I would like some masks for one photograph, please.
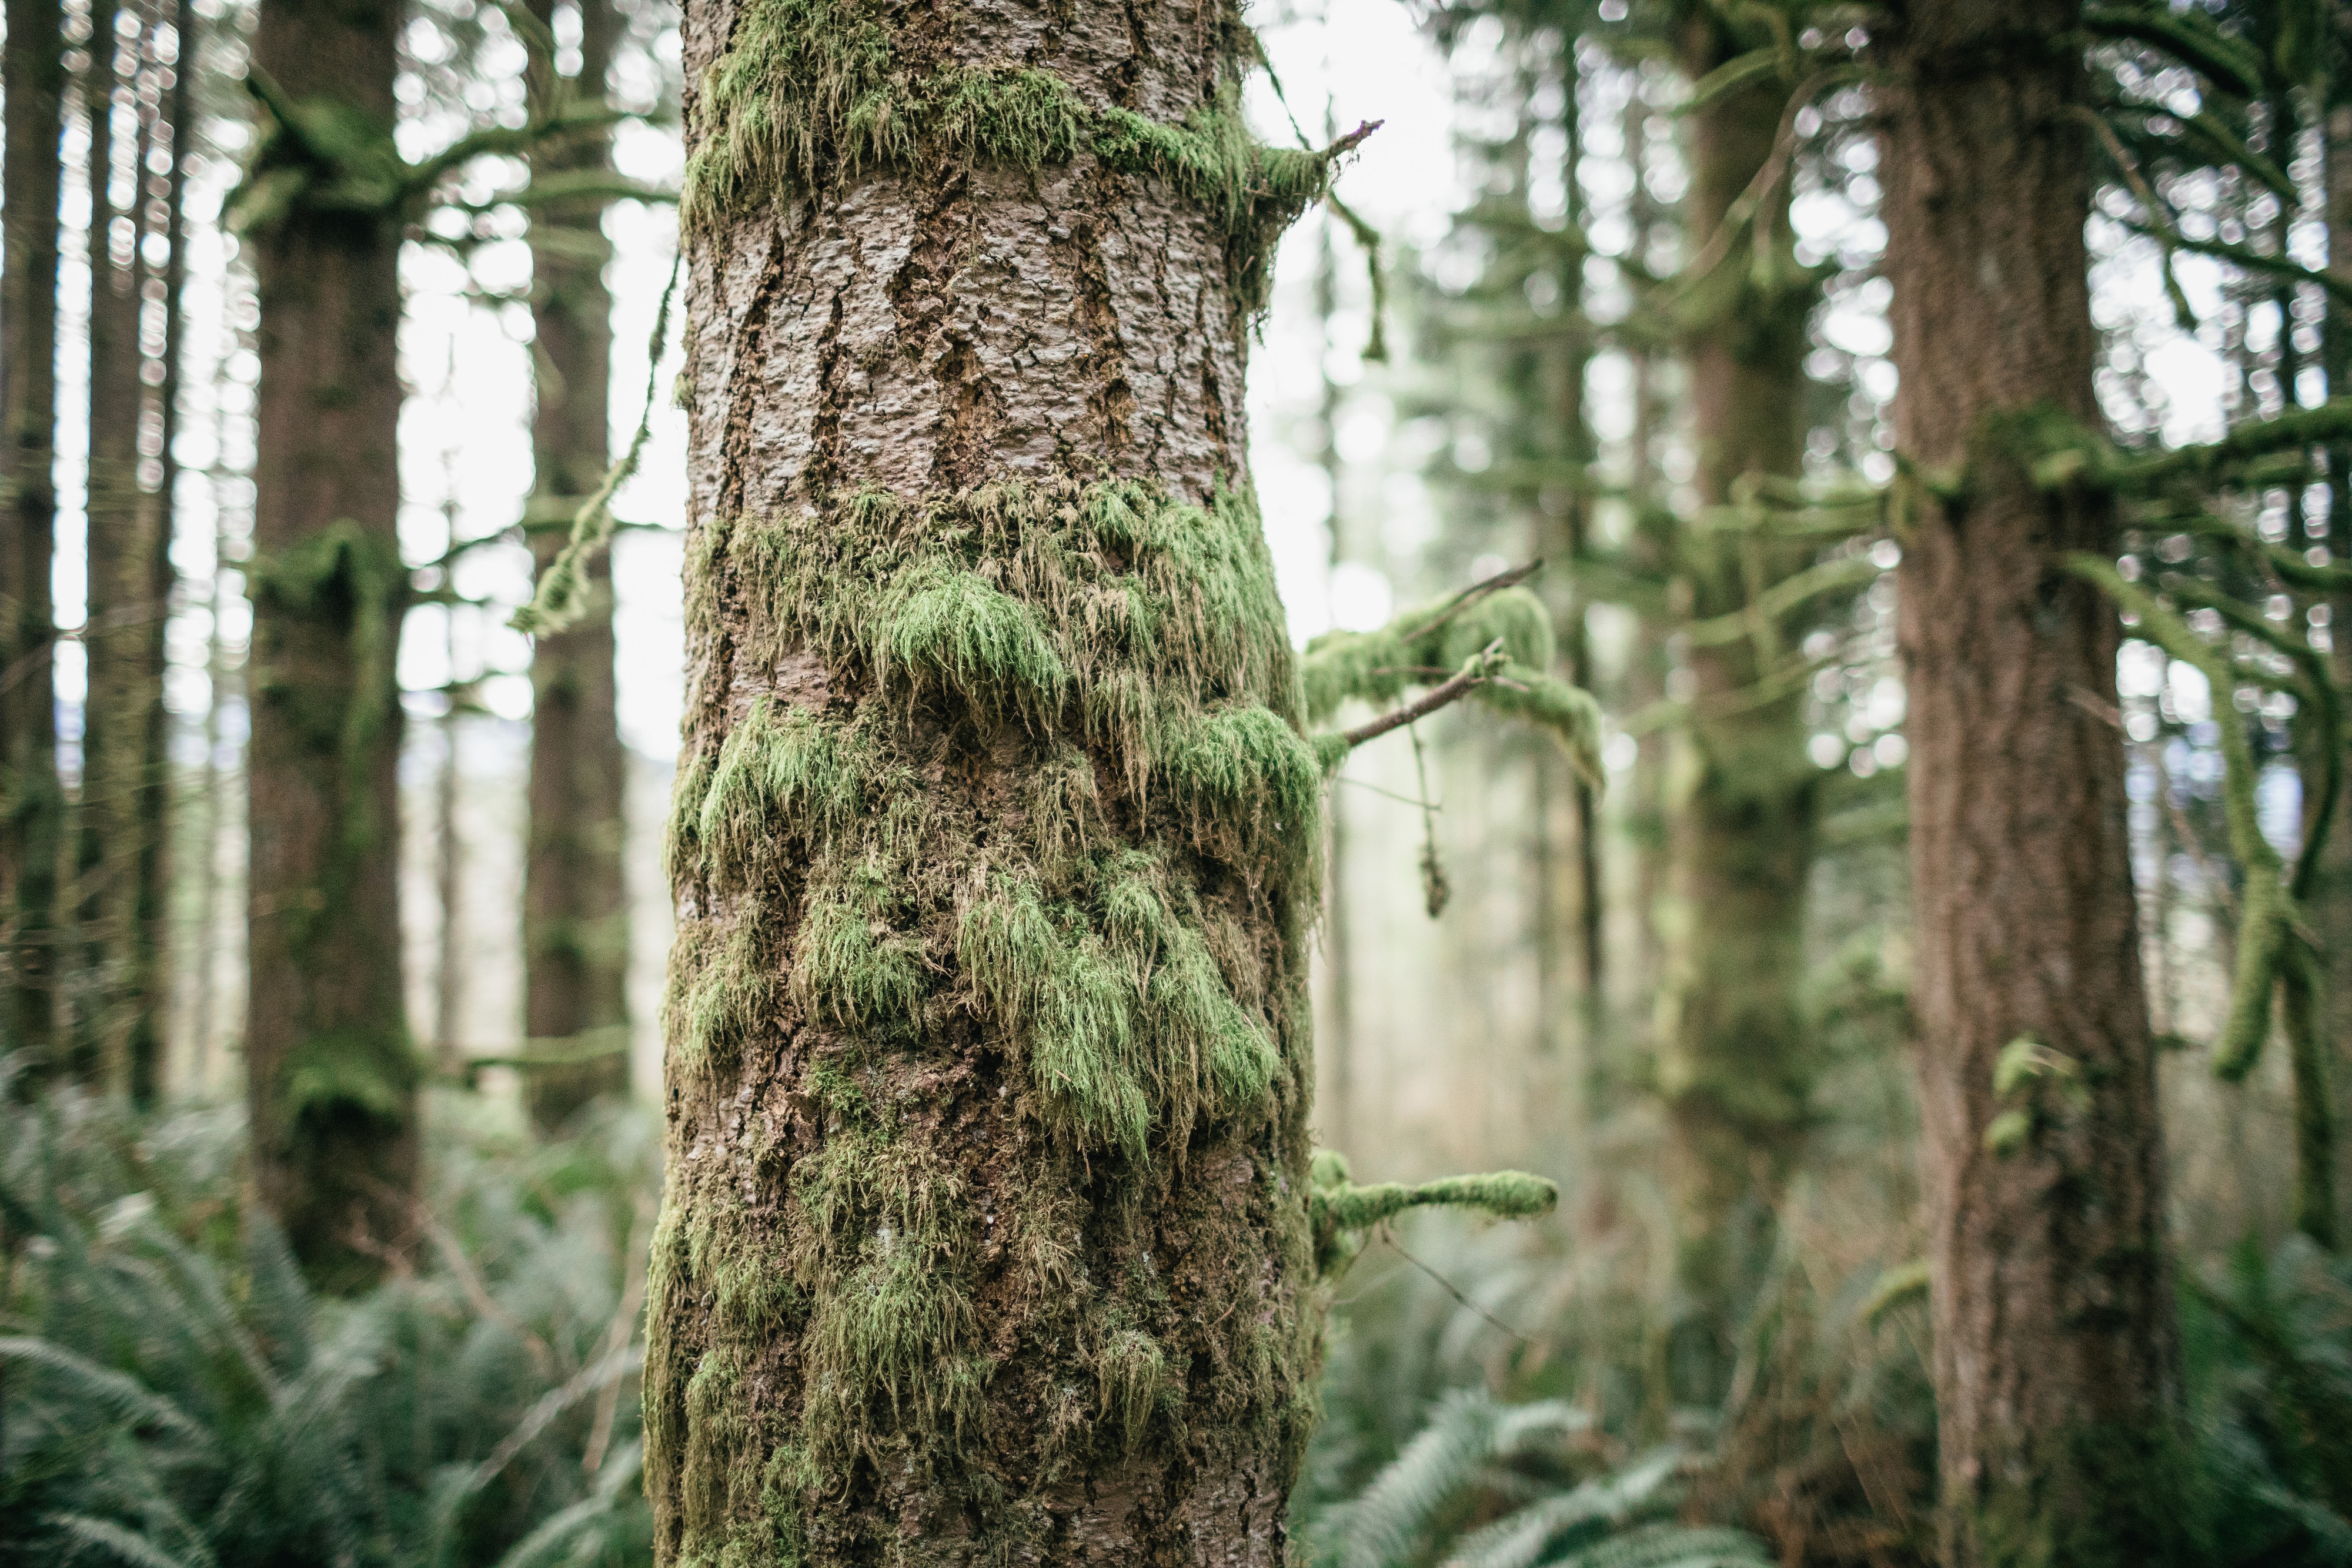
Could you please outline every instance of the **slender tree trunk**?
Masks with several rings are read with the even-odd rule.
[[[539,638],[533,655],[534,707],[525,925],[527,1033],[551,1051],[604,1052],[569,1066],[535,1068],[525,1082],[532,1123],[545,1133],[560,1127],[593,1097],[626,1090],[626,903],[623,858],[623,790],[627,761],[617,727],[612,585],[601,558],[589,584],[589,612],[568,630]],[[539,382],[532,439],[537,470],[533,513],[545,523],[568,515],[599,486],[607,465],[612,301],[602,274],[610,254],[601,232],[602,199],[588,198],[539,208],[548,242],[535,248],[533,312]],[[608,0],[583,0],[580,92],[601,100],[619,20]],[[600,135],[541,155],[536,165],[542,174],[609,170],[609,146]],[[534,535],[535,552],[543,569],[564,541],[560,528]],[[552,0],[533,0],[534,14],[551,20]]]
[[[57,903],[66,805],[57,769],[53,661],[55,632],[51,580],[56,500],[53,482],[60,149],[65,84],[60,7],[52,0],[8,0],[5,50],[5,272],[0,272],[0,390],[5,423],[0,497],[6,509],[0,539],[0,944],[7,971],[0,979],[0,1040],[57,1067]]]
[[[653,1261],[645,1403],[657,1561],[1280,1564],[1286,1497],[1307,1431],[1317,1353],[1305,1205],[1312,1062],[1305,991],[1320,778],[1296,726],[1296,674],[1246,476],[1243,333],[1280,230],[1320,184],[1322,161],[1215,136],[1251,40],[1175,0],[1046,14],[995,0],[938,15],[693,0],[687,16],[688,105],[689,701],[670,860],[681,918],[667,1017],[668,1186]],[[903,140],[852,164],[844,107],[903,84]],[[718,135],[731,116],[807,131],[781,150]],[[823,60],[854,77],[815,102],[792,92]]]
[[[1334,789],[1326,803],[1327,841],[1322,939],[1328,994],[1319,1044],[1323,1060],[1331,1069],[1317,1128],[1330,1147],[1362,1154],[1354,1116],[1356,1064],[1351,912],[1347,904],[1348,815],[1341,791]],[[1324,473],[1330,501],[1328,565],[1334,573],[1348,558],[1348,540],[1340,496],[1345,469],[1337,446],[1336,423],[1343,401],[1342,390],[1326,371],[1322,381],[1318,414],[1322,441],[1317,458]],[[1330,348],[1328,327],[1338,308],[1335,218],[1327,215],[1320,227],[1314,299],[1328,354]],[[1336,134],[1326,112],[1327,134]]]
[[[2176,1464],[2178,1353],[2163,1225],[2161,1138],[2126,825],[2123,745],[2097,711],[2115,706],[2116,611],[2063,566],[2067,551],[2115,552],[2115,507],[2105,495],[2037,489],[2006,429],[2030,410],[2097,424],[2084,235],[2091,177],[2075,7],[2011,0],[1917,0],[1877,38],[1886,73],[1882,163],[1901,448],[1937,487],[1915,485],[1918,518],[1902,566],[1900,641],[1908,684],[1916,1019],[1947,1562],[1955,1564],[2140,1564],[2186,1560],[2187,1510]],[[2005,1154],[1988,1149],[1988,1126],[2006,1111],[2021,1112],[2027,1134]],[[1997,1097],[1994,1071],[2008,1051],[2011,1092]]]
[[[259,297],[253,710],[248,764],[250,996],[246,1052],[256,1175],[260,1191],[314,1276],[335,1287],[362,1282],[380,1268],[379,1249],[403,1233],[416,1166],[416,1061],[404,1019],[399,960],[395,771],[401,719],[393,664],[405,582],[397,554],[397,214],[321,210],[299,196],[252,235]],[[289,0],[262,0],[253,57],[293,99],[332,102],[390,148],[400,6],[393,0],[359,0],[329,9]],[[264,142],[264,161],[299,171],[299,151],[274,136]]]
[[[2334,1085],[2352,1084],[2352,778],[2347,779],[2312,894],[2305,904],[2322,961],[2323,1005],[2319,1024]],[[2325,157],[2329,267],[2338,277],[2352,278],[2352,105],[2332,109],[2326,123]],[[2328,449],[2329,512],[2326,547],[2336,564],[2352,560],[2352,444]],[[2323,342],[2330,398],[2352,395],[2352,321],[2345,303],[2331,293],[2326,296],[2326,328]],[[2352,690],[2352,593],[2338,593],[2328,606],[2333,664],[2338,683]],[[2341,1168],[2335,1174],[2338,1190],[2344,1190],[2347,1174]],[[2352,1142],[2344,1139],[2338,1149],[2339,1168]]]
[[[434,817],[435,894],[439,920],[434,974],[434,1005],[431,1043],[436,1071],[448,1077],[463,1073],[466,1051],[458,1038],[466,983],[465,915],[463,892],[463,847],[457,824],[462,729],[461,707],[469,698],[456,678],[457,645],[453,613],[444,620],[445,669],[448,674],[447,705],[436,721],[442,749],[435,782]],[[458,510],[453,475],[451,493],[445,506],[448,546],[455,549]]]
[[[191,0],[165,0],[156,14],[170,19],[176,54],[173,65],[154,64],[166,120],[152,131],[150,141],[167,151],[169,172],[159,176],[143,164],[139,177],[145,191],[148,225],[164,237],[165,257],[161,271],[161,355],[155,381],[153,485],[142,489],[140,533],[147,547],[147,595],[155,611],[144,628],[143,665],[146,677],[136,819],[136,892],[131,910],[131,1027],[129,1039],[130,1088],[135,1102],[151,1104],[162,1092],[173,991],[171,907],[173,823],[168,710],[164,703],[166,621],[176,582],[171,558],[180,469],[176,456],[184,321],[181,297],[185,279],[184,197],[193,99],[194,13]]]
[[[94,15],[86,99],[91,124],[89,183],[91,192],[88,501],[88,681],[77,859],[84,972],[75,983],[77,1058],[94,1080],[119,1095],[152,1089],[161,998],[151,984],[159,974],[142,897],[147,843],[151,732],[162,710],[162,515],[139,486],[140,434],[145,399],[141,340],[140,190],[147,177],[135,87],[145,29],[138,11],[104,5]],[[142,21],[127,37],[117,26],[121,16]]]
[[[1692,647],[1690,718],[1675,735],[1666,786],[1667,887],[1660,916],[1667,945],[1658,1025],[1658,1081],[1671,1117],[1679,1281],[1686,1305],[1675,1354],[1685,1401],[1712,1406],[1729,1386],[1738,1322],[1770,1260],[1776,1204],[1800,1148],[1815,1067],[1801,1004],[1807,889],[1814,849],[1820,772],[1806,757],[1801,686],[1759,703],[1757,689],[1788,655],[1774,626]],[[1818,291],[1790,254],[1785,181],[1759,214],[1763,253],[1751,263],[1742,235],[1725,267],[1743,273],[1737,293],[1686,341],[1700,506],[1730,505],[1742,480],[1798,474],[1804,443],[1806,319]],[[1772,80],[1718,97],[1692,119],[1687,226],[1692,246],[1707,246],[1772,154],[1787,97],[1784,84]],[[1763,537],[1691,528],[1679,545],[1694,616],[1728,615],[1809,563],[1810,549]],[[1740,51],[1712,19],[1692,19],[1682,29],[1682,68],[1694,81]]]

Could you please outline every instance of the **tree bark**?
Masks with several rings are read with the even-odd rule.
[[[1248,40],[1224,13],[1162,0],[1047,14],[996,0],[935,14],[780,0],[688,5],[688,708],[670,856],[680,921],[667,1015],[667,1188],[653,1262],[645,1403],[657,1561],[1280,1564],[1286,1497],[1307,1429],[1317,1350],[1306,1206],[1312,1061],[1305,1002],[1320,775],[1297,727],[1296,675],[1246,477],[1243,332],[1276,234],[1320,184],[1323,160],[1248,146],[1229,116]],[[726,137],[764,120],[788,146]]]
[[[1815,842],[1820,773],[1806,757],[1801,686],[1759,704],[1756,690],[1789,655],[1775,624],[1690,649],[1690,715],[1673,737],[1665,783],[1666,887],[1657,911],[1665,958],[1658,1016],[1658,1082],[1669,1112],[1682,1311],[1674,1346],[1678,1398],[1713,1406],[1730,1386],[1738,1323],[1771,1259],[1775,1207],[1801,1147],[1815,1068],[1801,998],[1808,886]],[[1742,479],[1798,474],[1804,441],[1806,321],[1819,289],[1790,253],[1786,180],[1765,201],[1758,225],[1762,254],[1751,263],[1747,235],[1733,236],[1723,267],[1742,274],[1736,290],[1685,339],[1700,507],[1730,506]],[[1686,233],[1694,248],[1713,246],[1729,212],[1772,157],[1788,97],[1786,84],[1770,79],[1719,97],[1692,117]],[[1694,619],[1739,613],[1761,591],[1810,564],[1811,549],[1765,536],[1709,529],[1685,527],[1676,548]],[[1685,20],[1676,43],[1684,72],[1695,81],[1744,50],[1712,16]]]
[[[382,1268],[381,1249],[403,1234],[416,1166],[416,1061],[403,1017],[397,910],[395,767],[401,725],[393,660],[405,585],[397,553],[398,214],[331,209],[299,187],[285,207],[251,233],[260,302],[249,811],[249,1012],[246,1051],[256,1182],[309,1270],[330,1287],[361,1283]],[[400,7],[394,0],[360,0],[334,8],[263,0],[253,57],[294,101],[319,100],[390,145]],[[319,174],[289,138],[266,132],[260,160],[302,179]]]
[[[532,656],[534,699],[525,925],[527,1033],[545,1050],[607,1051],[575,1065],[534,1068],[526,1081],[526,1102],[535,1126],[551,1132],[598,1095],[626,1090],[626,907],[623,860],[623,799],[626,758],[617,727],[612,585],[601,556],[590,577],[587,613],[567,630],[540,637]],[[607,465],[612,301],[602,275],[610,255],[601,231],[601,197],[539,208],[550,242],[535,248],[533,304],[538,392],[534,420],[536,554],[543,569],[566,538],[553,526],[598,489]],[[619,20],[607,0],[583,0],[580,89],[601,101]],[[541,154],[534,162],[539,173],[610,169],[609,141],[600,134]],[[552,0],[533,0],[534,14],[551,22]]]
[[[95,14],[88,78],[91,198],[88,493],[88,679],[77,858],[83,971],[76,982],[76,1060],[84,1075],[116,1094],[152,1095],[161,1044],[161,965],[147,875],[163,847],[149,841],[151,793],[160,788],[163,629],[169,579],[162,510],[142,494],[140,436],[147,392],[142,377],[140,235],[145,147],[135,86],[146,30],[140,12],[109,5]],[[130,165],[123,204],[115,202],[116,164]],[[126,37],[117,25],[124,14],[140,23]],[[117,145],[117,132],[130,132],[128,155]]]
[[[2097,715],[2115,706],[2116,611],[2063,567],[2068,551],[2116,551],[2113,500],[2087,488],[2038,489],[2008,431],[2029,411],[2097,425],[2084,234],[2091,179],[2076,5],[1916,0],[1875,41],[1886,73],[1882,162],[1900,443],[1913,467],[1917,524],[1901,569],[1900,643],[1908,683],[1915,981],[1946,1561],[1951,1563],[2147,1563],[2184,1561],[2188,1508],[2176,1465],[2178,1352],[2163,1224],[2161,1139],[2127,844],[2120,736]],[[1995,1114],[2015,1112],[2024,1134],[2005,1155],[1987,1146]],[[1994,1071],[2008,1051],[2012,1082],[1997,1097]]]
[[[5,407],[5,526],[0,542],[0,945],[8,964],[0,1005],[0,1034],[46,1069],[57,1067],[57,913],[65,802],[57,770],[53,656],[55,632],[51,580],[56,505],[53,479],[60,152],[65,72],[60,7],[51,0],[8,0],[6,47],[0,55],[5,93],[5,271],[0,271],[0,407]]]

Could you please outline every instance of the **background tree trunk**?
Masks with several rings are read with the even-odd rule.
[[[403,1018],[397,911],[395,774],[400,719],[393,661],[404,591],[396,545],[398,214],[320,210],[297,193],[282,214],[252,234],[259,298],[252,735],[250,743],[249,1016],[246,1048],[255,1169],[261,1194],[317,1278],[331,1285],[356,1283],[382,1266],[375,1250],[404,1233],[416,1165],[416,1061]],[[291,0],[263,0],[253,57],[295,101],[326,99],[388,142],[394,116],[396,0],[361,0],[327,9]],[[268,135],[260,155],[266,167],[307,168],[288,139]]]
[[[140,235],[146,150],[135,86],[147,28],[139,11],[106,5],[95,13],[88,80],[91,193],[88,503],[88,671],[77,858],[83,972],[75,981],[76,1058],[85,1074],[114,1093],[152,1093],[160,1047],[163,998],[147,875],[163,846],[149,842],[148,801],[161,758],[151,754],[162,706],[162,637],[168,574],[162,510],[142,495],[140,437],[146,391],[142,378]]]
[[[539,637],[533,655],[534,702],[526,893],[527,1033],[538,1041],[566,1040],[572,1050],[610,1049],[610,1052],[569,1067],[533,1069],[525,1084],[533,1124],[552,1132],[597,1094],[625,1090],[627,927],[622,847],[625,755],[617,727],[612,586],[602,557],[591,570],[588,613],[567,630]],[[612,301],[602,274],[610,254],[601,232],[602,198],[587,198],[538,208],[546,242],[533,248],[537,393],[533,427],[535,551],[542,569],[564,544],[562,523],[599,486],[607,465]],[[583,0],[580,91],[601,101],[620,20],[606,0]],[[609,141],[601,133],[542,153],[534,161],[537,174],[610,169]],[[533,0],[533,13],[551,24],[552,0]]]
[[[2037,489],[2010,430],[2031,410],[2097,423],[2083,231],[2091,183],[2075,6],[1942,0],[1915,5],[1877,40],[1888,72],[1882,162],[1901,449],[1938,490],[1914,482],[1918,523],[1902,566],[1900,641],[1908,688],[1917,1027],[1946,1559],[1950,1563],[2151,1563],[2183,1560],[2187,1509],[2174,1461],[2177,1347],[2163,1227],[2161,1140],[2126,840],[2121,737],[2099,714],[2116,706],[2116,612],[2062,564],[2072,549],[2114,555],[2114,507],[2102,494]],[[2066,1061],[1996,1100],[1993,1073],[2006,1046],[2028,1038]],[[2010,1154],[1987,1149],[1987,1126],[2005,1109],[2024,1113],[2032,1131]]]
[[[0,924],[7,962],[0,1009],[0,1037],[54,1067],[57,1044],[57,923],[55,907],[64,831],[64,798],[57,771],[53,657],[55,632],[51,579],[56,502],[53,481],[60,150],[65,72],[60,9],[52,0],[8,0],[6,47],[0,55],[5,94],[5,272],[0,272],[0,404],[5,404],[5,539],[0,539]]]
[[[1235,80],[1249,45],[1226,21],[1172,0],[1047,14],[994,0],[901,25],[891,11],[694,0],[685,18],[692,147],[688,187],[688,714],[671,855],[680,920],[667,1015],[668,1186],[654,1250],[645,1403],[658,1560],[1255,1564],[1285,1562],[1285,1500],[1307,1432],[1317,1356],[1306,1212],[1311,1059],[1304,988],[1319,785],[1245,467],[1242,333],[1276,235],[1320,185],[1322,161],[1228,141]],[[904,141],[853,168],[838,107],[901,83]],[[720,136],[739,110],[808,136],[779,148]]]
[[[1657,913],[1665,953],[1658,1025],[1658,1081],[1671,1116],[1681,1312],[1675,1346],[1678,1399],[1712,1406],[1729,1387],[1738,1323],[1772,1255],[1775,1204],[1799,1152],[1815,1068],[1802,1003],[1805,921],[1822,775],[1806,756],[1801,685],[1762,703],[1755,699],[1789,654],[1769,625],[1751,634],[1692,647],[1690,715],[1673,737],[1665,780],[1666,887]],[[1728,242],[1729,255],[1695,296],[1721,298],[1686,338],[1699,507],[1729,506],[1742,479],[1799,473],[1805,434],[1807,318],[1819,291],[1790,254],[1787,180],[1778,183],[1757,219],[1763,254],[1751,262],[1747,233],[1717,236],[1731,209],[1771,158],[1787,99],[1786,84],[1772,78],[1718,97],[1691,119],[1687,242],[1699,250]],[[1811,548],[1765,535],[1711,531],[1702,524],[1683,528],[1678,552],[1694,619],[1738,613],[1760,591],[1810,564]],[[1684,73],[1695,81],[1744,50],[1711,16],[1685,21],[1678,46]]]

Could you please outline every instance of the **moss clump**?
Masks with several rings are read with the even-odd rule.
[[[842,886],[829,888],[814,897],[803,913],[795,944],[792,975],[793,992],[812,1017],[847,1026],[915,1023],[924,988],[920,942],[893,929],[886,915],[888,884],[868,866]]]
[[[1281,1065],[1268,1033],[1238,1004],[1202,934],[1169,909],[1149,859],[1133,855],[1092,881],[1092,897],[1048,902],[1035,881],[1000,874],[962,907],[957,955],[982,1005],[1011,1040],[1051,1113],[1086,1146],[1116,1149],[1142,1160],[1156,1126],[1179,1136],[1207,1106],[1237,1114],[1261,1101]]]
[[[715,856],[713,864],[742,866],[751,862],[781,822],[799,825],[803,838],[829,833],[847,819],[860,804],[857,780],[845,756],[839,726],[793,706],[778,717],[772,700],[762,695],[729,737],[714,766],[693,765],[698,769],[679,781],[678,800],[693,807],[692,845]]]
[[[316,1033],[302,1040],[279,1065],[272,1104],[282,1133],[288,1133],[301,1121],[353,1113],[395,1128],[406,1122],[423,1078],[423,1064],[404,1029],[394,1027],[355,1027]]]
[[[705,922],[684,928],[671,956],[670,996],[664,1010],[671,1017],[677,1067],[699,1072],[732,1063],[773,996],[772,962],[759,925],[757,906],[746,906],[731,930],[720,936]]]
[[[1168,1392],[1168,1359],[1159,1342],[1146,1333],[1129,1328],[1111,1333],[1096,1358],[1099,1418],[1118,1432],[1130,1453],[1139,1444],[1164,1393]]]
[[[1316,839],[1320,818],[1321,771],[1315,751],[1294,728],[1264,706],[1234,705],[1195,715],[1168,727],[1160,757],[1160,772],[1203,843],[1228,836],[1239,839],[1244,855],[1286,838]]]
[[[869,643],[878,673],[887,681],[896,676],[908,680],[919,694],[933,684],[951,689],[995,712],[1014,711],[1048,726],[1061,707],[1069,676],[1035,612],[970,570],[957,570],[940,562],[926,562],[900,577],[881,598]]]

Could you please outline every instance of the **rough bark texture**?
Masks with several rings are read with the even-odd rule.
[[[2345,1085],[2352,1083],[2352,776],[2348,776],[2306,908],[2322,963],[2322,1009],[2318,1021],[2336,1095],[2336,1125],[2344,1124]],[[2324,140],[2329,267],[2337,277],[2352,280],[2352,104],[2331,110]],[[2352,561],[2352,446],[2338,445],[2328,449],[2329,510],[2326,546],[2335,562]],[[2330,397],[2352,394],[2352,310],[2332,293],[2327,296],[2324,349]],[[2334,666],[2338,683],[2352,690],[2352,593],[2337,594],[2328,607]],[[2335,1194],[2347,1191],[2346,1159],[2352,1152],[2352,1140],[2339,1140]]]
[[[248,1092],[257,1185],[308,1267],[331,1284],[358,1281],[381,1265],[355,1232],[380,1245],[403,1233],[416,1166],[415,1061],[403,1016],[397,916],[395,769],[400,720],[393,659],[404,583],[397,555],[397,214],[324,210],[298,194],[277,221],[251,235],[260,299],[250,792]],[[254,57],[295,100],[331,99],[388,140],[394,112],[396,0],[361,0],[328,9],[293,0],[264,0]],[[302,170],[299,151],[273,138],[260,154],[270,166]]]
[[[55,633],[51,579],[56,501],[53,485],[60,137],[65,81],[60,8],[51,0],[8,0],[6,47],[0,55],[5,93],[5,271],[0,271],[0,409],[5,409],[0,536],[0,947],[6,955],[6,973],[0,977],[0,1039],[43,1061],[56,1049],[57,882],[64,831],[64,799],[57,772],[52,652]]]
[[[1306,1116],[1311,1092],[1303,924],[1318,832],[1316,758],[1295,727],[1296,676],[1245,477],[1243,329],[1255,253],[1208,201],[1078,143],[1034,161],[959,154],[932,111],[901,99],[913,142],[853,169],[822,122],[792,185],[751,183],[689,227],[689,714],[670,846],[680,925],[666,1019],[669,1173],[649,1303],[646,1463],[662,1563],[1282,1563],[1285,1503],[1313,1405]],[[1016,67],[1048,74],[1091,112],[1124,107],[1164,127],[1218,106],[1241,42],[1220,12],[1160,2],[1058,11],[989,0],[942,12],[786,0],[693,0],[685,16],[689,84],[725,52],[821,55],[855,37],[893,57],[892,81],[1002,85]],[[710,156],[715,107],[707,89],[688,120],[696,156]],[[769,89],[774,124],[817,121],[807,98]]]
[[[525,888],[526,1029],[543,1052],[605,1052],[569,1067],[533,1069],[525,1088],[533,1124],[552,1131],[596,1095],[626,1088],[626,915],[622,852],[624,750],[617,729],[612,587],[601,556],[590,580],[588,612],[566,631],[540,637],[533,653],[533,743],[530,783],[530,828]],[[599,226],[604,203],[593,199],[539,208],[536,221],[555,233],[534,251],[536,518],[550,523],[564,517],[597,489],[607,466],[611,298],[602,275],[610,254]],[[606,0],[584,0],[579,90],[601,99],[619,20]],[[602,136],[583,140],[537,159],[537,172],[609,168],[609,148]],[[566,536],[552,527],[533,537],[542,567],[559,551]],[[552,0],[535,0],[534,14],[551,20]]]
[[[1902,449],[1937,487],[1917,487],[1917,528],[1903,564],[1900,638],[1908,684],[1916,1019],[1947,1562],[1953,1563],[2148,1563],[2183,1560],[2187,1509],[2173,1464],[2178,1352],[2162,1224],[2161,1144],[2126,840],[2121,739],[2110,725],[2118,630],[2114,609],[2061,565],[2068,550],[2114,553],[2114,508],[2100,494],[2036,489],[2003,428],[2036,408],[2096,425],[2083,228],[2090,186],[2080,49],[2066,43],[2076,8],[2005,0],[1910,4],[1877,38],[1888,73],[1882,164]],[[2026,1067],[1998,1097],[1994,1072],[2006,1047],[2027,1038],[2070,1066]],[[2022,1113],[2026,1135],[2006,1155],[1988,1150],[1987,1127],[2003,1111]]]
[[[150,797],[161,785],[162,642],[169,570],[160,511],[139,486],[141,422],[146,399],[141,340],[140,192],[147,177],[135,83],[145,27],[118,28],[117,18],[138,15],[102,5],[97,15],[87,92],[91,116],[91,301],[89,320],[88,681],[77,860],[84,970],[74,985],[76,1070],[113,1092],[152,1097],[161,1052],[163,998],[157,923],[147,877],[163,846],[148,842]]]
[[[1771,1257],[1774,1207],[1799,1152],[1815,1068],[1801,1002],[1807,892],[1814,849],[1820,774],[1806,758],[1801,685],[1759,703],[1759,689],[1790,655],[1777,625],[1691,648],[1691,718],[1675,735],[1665,778],[1666,888],[1656,912],[1665,950],[1657,1031],[1659,1086],[1670,1110],[1681,1302],[1675,1355],[1679,1398],[1712,1406],[1729,1386],[1738,1322]],[[1743,235],[1722,265],[1738,286],[1702,285],[1719,300],[1683,345],[1689,368],[1699,505],[1729,506],[1741,481],[1799,473],[1804,438],[1806,320],[1819,288],[1790,255],[1785,181],[1766,204],[1762,256],[1751,264]],[[1694,246],[1707,246],[1772,154],[1787,99],[1786,84],[1772,80],[1718,97],[1692,119],[1686,220]],[[1685,528],[1679,549],[1692,616],[1702,621],[1733,614],[1811,561],[1811,549],[1757,532],[1712,531]],[[1694,81],[1744,50],[1712,17],[1685,21],[1678,39],[1681,67]]]

